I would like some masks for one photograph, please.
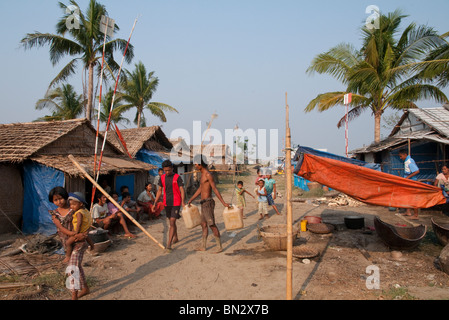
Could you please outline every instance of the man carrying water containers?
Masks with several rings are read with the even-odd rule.
[[[215,216],[214,214],[215,202],[212,196],[212,190],[223,205],[229,209],[230,205],[224,201],[215,184],[212,174],[207,169],[207,165],[202,155],[196,155],[193,161],[196,168],[201,173],[200,186],[193,196],[188,202],[188,205],[201,194],[201,211],[202,220],[201,224],[202,228],[202,245],[196,250],[201,251],[206,251],[206,246],[208,234],[208,227],[212,230],[218,247],[216,253],[222,252],[222,247],[220,233],[215,223]]]

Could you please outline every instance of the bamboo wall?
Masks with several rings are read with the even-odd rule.
[[[0,185],[0,234],[5,233],[14,232],[18,231],[14,224],[21,230],[21,224],[23,205],[23,187],[21,173],[19,168],[12,165],[0,165],[0,177],[2,177]]]

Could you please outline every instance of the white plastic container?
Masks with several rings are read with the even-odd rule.
[[[239,208],[235,205],[231,205],[231,207],[229,208],[225,208],[223,212],[223,216],[226,230],[234,230],[243,228],[244,226],[241,210],[240,208]]]
[[[183,208],[182,213],[182,217],[184,222],[186,226],[186,228],[191,229],[196,227],[201,224],[201,214],[197,206],[191,204],[184,207]]]

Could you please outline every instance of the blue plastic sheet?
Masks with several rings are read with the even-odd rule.
[[[115,180],[116,187],[116,191],[119,195],[119,201],[123,200],[122,199],[120,188],[123,186],[127,186],[132,199],[136,200],[139,193],[135,194],[134,186],[135,184],[135,177],[134,173],[129,175],[124,175],[116,176],[116,182]]]
[[[157,168],[149,171],[150,175],[155,176],[159,175],[158,174],[158,170],[161,166],[163,161],[167,160],[169,158],[164,157],[160,154],[156,152],[147,150],[148,149],[141,149],[136,155],[136,159],[143,162],[156,166]]]
[[[48,211],[56,209],[56,206],[48,201],[48,193],[55,187],[64,185],[64,175],[61,171],[48,167],[39,164],[34,162],[24,163],[23,169],[24,189],[23,220],[23,225],[22,230],[24,234],[37,234],[50,235],[55,234],[57,230]]]
[[[318,156],[332,159],[344,162],[350,163],[356,165],[365,167],[379,171],[381,171],[381,165],[376,163],[370,163],[358,160],[337,155],[321,151],[308,147],[303,146],[299,146],[297,151],[295,155],[295,160],[300,158],[299,157],[301,153],[303,153],[310,154]]]

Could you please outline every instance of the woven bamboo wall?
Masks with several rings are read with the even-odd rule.
[[[17,228],[14,227],[13,222],[21,230],[21,224],[23,205],[23,188],[20,170],[16,167],[11,165],[0,165],[0,175],[1,179],[0,188],[0,234],[12,232],[16,232]]]

